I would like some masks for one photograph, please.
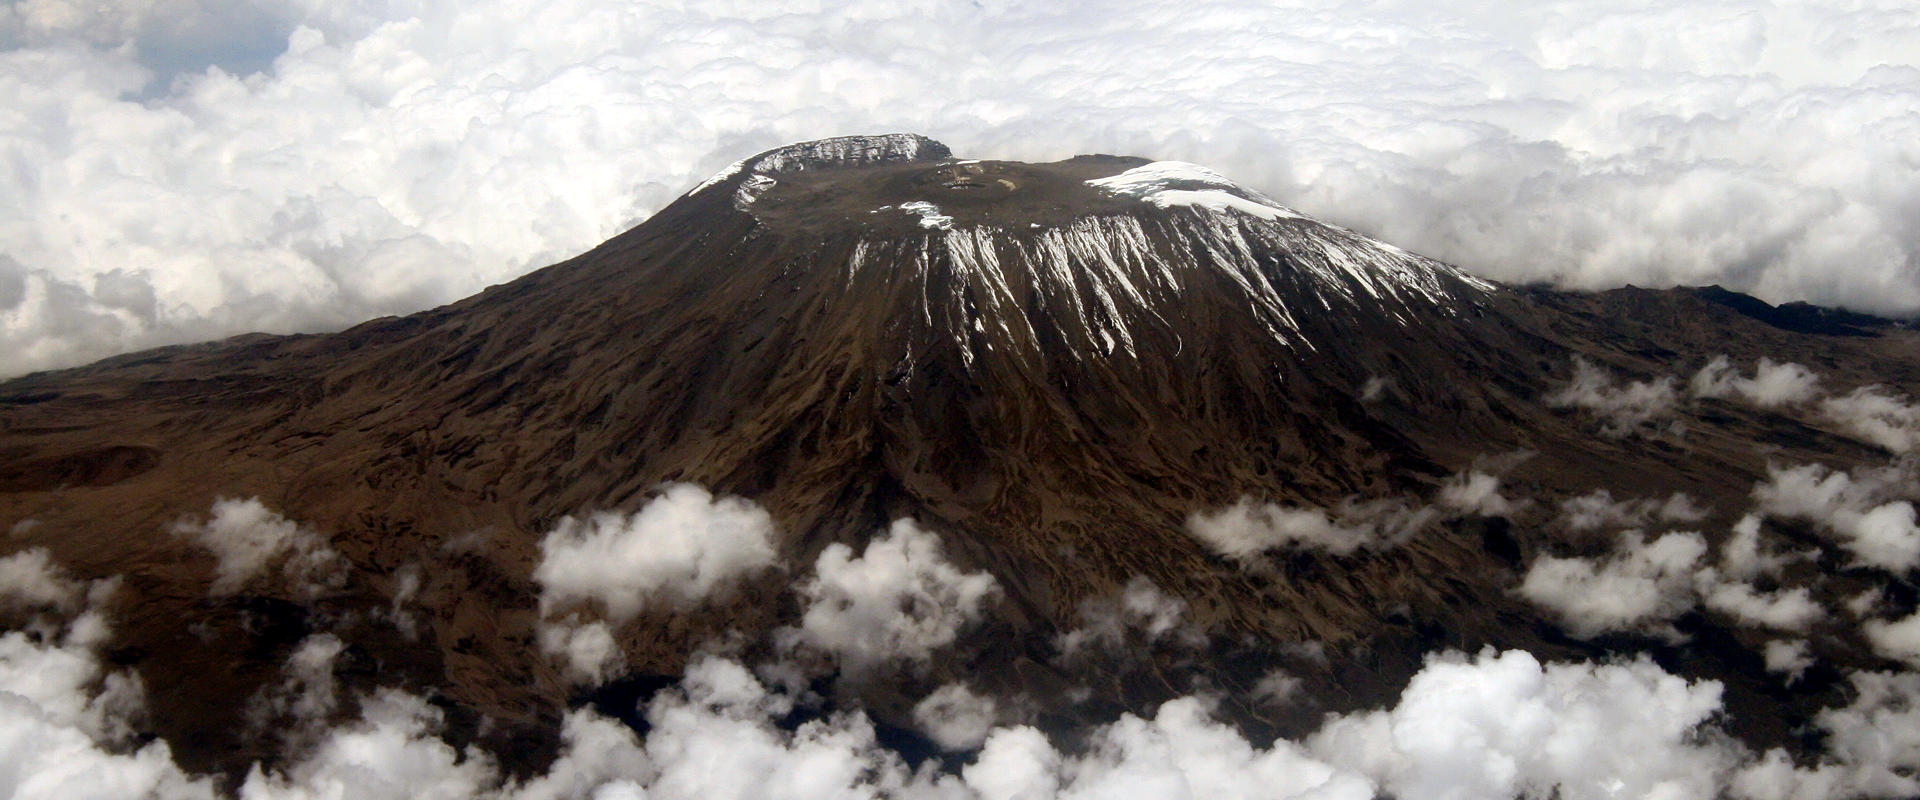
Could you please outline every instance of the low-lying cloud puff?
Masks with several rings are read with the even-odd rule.
[[[1707,540],[1697,532],[1671,532],[1649,542],[1639,529],[1622,530],[1611,553],[1602,558],[1537,557],[1518,590],[1524,598],[1552,612],[1571,635],[1588,639],[1606,632],[1631,631],[1677,638],[1677,632],[1664,624],[1700,604],[1743,625],[1803,633],[1827,614],[1806,586],[1760,590],[1754,580],[1777,576],[1784,565],[1809,554],[1779,554],[1761,542],[1759,517],[1750,515],[1739,521],[1722,545],[1717,565],[1709,565]],[[1589,510],[1603,506],[1631,509],[1626,518],[1639,519],[1673,503],[1608,503],[1585,503]],[[1601,492],[1586,497],[1605,500],[1608,496]]]
[[[867,2],[806,11],[733,3],[689,6],[562,0],[529,15],[502,2],[338,4],[186,0],[97,6],[40,0],[0,9],[0,135],[11,163],[0,189],[0,374],[79,362],[126,349],[244,332],[328,328],[448,301],[584,249],[642,218],[733,159],[782,143],[852,132],[914,128],[977,157],[1052,159],[1093,151],[1203,162],[1293,206],[1501,280],[1549,280],[1576,287],[1721,283],[1774,300],[1803,299],[1901,313],[1920,308],[1918,167],[1906,136],[1920,116],[1920,25],[1898,0],[1835,5],[1738,0],[1651,9],[1559,0],[1444,9],[1401,2],[1267,6],[1161,0],[1055,8],[986,1],[934,8]]]
[[[51,607],[59,609],[71,609],[84,597],[85,586],[81,582],[71,579],[53,563],[49,552],[43,548],[30,548],[0,559],[0,597],[11,603],[28,607]]]
[[[913,707],[913,719],[920,729],[943,748],[950,751],[969,750],[980,746],[995,726],[998,710],[997,704],[993,698],[975,693],[963,684],[948,684],[936,689]]]
[[[1782,750],[1771,750],[1757,762],[1744,766],[1730,781],[1731,795],[1749,800],[1811,800],[1834,797],[1908,798],[1920,792],[1920,783],[1914,772],[1920,765],[1920,676],[1912,673],[1859,672],[1849,675],[1853,688],[1853,701],[1845,707],[1824,709],[1815,716],[1814,725],[1824,733],[1827,753],[1816,765],[1798,767]]]
[[[1690,379],[1690,390],[1695,397],[1738,397],[1765,408],[1808,403],[1818,399],[1820,413],[1849,434],[1898,455],[1912,452],[1920,442],[1920,407],[1910,403],[1905,396],[1878,384],[1858,387],[1845,394],[1821,398],[1818,376],[1806,367],[1788,362],[1775,362],[1765,356],[1759,359],[1754,377],[1740,376],[1726,356],[1717,356]]]
[[[1248,562],[1271,550],[1293,549],[1326,551],[1335,555],[1348,555],[1360,549],[1387,549],[1403,543],[1445,518],[1467,516],[1502,516],[1515,513],[1528,504],[1502,495],[1500,477],[1478,469],[1450,475],[1439,487],[1429,504],[1408,497],[1372,499],[1349,497],[1332,509],[1264,502],[1245,496],[1227,508],[1190,514],[1185,526],[1188,533],[1222,556]]]
[[[1671,429],[1673,422],[1661,427],[1653,423],[1672,417],[1679,393],[1671,376],[1648,381],[1631,381],[1621,385],[1609,371],[1577,356],[1574,360],[1574,376],[1566,386],[1547,395],[1544,400],[1551,406],[1585,409],[1601,419],[1601,434],[1615,438],[1625,437],[1645,430]]]
[[[1525,504],[1506,497],[1500,492],[1500,480],[1497,476],[1476,470],[1456,474],[1444,483],[1436,499],[1442,505],[1458,512],[1490,517],[1504,516],[1512,514]]]
[[[95,581],[84,589],[43,557],[16,558],[6,560],[8,577],[28,577],[24,584],[0,583],[0,590],[13,598],[38,600],[46,586],[75,589],[31,629],[0,633],[0,796],[23,798],[95,797],[104,799],[161,797],[167,800],[215,797],[212,782],[187,775],[175,765],[166,742],[136,743],[133,725],[145,709],[145,690],[137,675],[127,670],[111,670],[98,654],[112,637],[102,606],[113,592],[118,580]]]
[[[1883,656],[1904,661],[1920,669],[1920,611],[1912,615],[1895,621],[1867,620],[1861,625],[1862,631],[1876,652]]]
[[[248,702],[247,717],[253,734],[279,736],[286,750],[296,752],[311,744],[321,733],[340,703],[341,691],[334,673],[336,661],[347,645],[332,633],[318,633],[304,639],[285,662],[281,683],[264,689]]]
[[[1696,522],[1705,518],[1706,511],[1695,504],[1691,497],[1683,493],[1675,493],[1663,498],[1627,498],[1616,500],[1609,489],[1601,488],[1589,493],[1561,501],[1559,520],[1574,532],[1610,528],[1641,528],[1655,524]]]
[[[1899,467],[1864,470],[1853,473],[1810,464],[1787,468],[1770,468],[1769,480],[1755,487],[1754,494],[1764,512],[1783,517],[1814,521],[1861,563],[1900,574],[1920,565],[1920,526],[1916,526],[1916,513],[1912,502],[1898,498],[1913,491],[1912,471]]]
[[[257,497],[242,499],[224,497],[213,502],[210,519],[185,519],[172,524],[173,533],[187,537],[217,557],[216,574],[208,592],[215,596],[236,594],[278,564],[286,585],[297,595],[310,599],[340,586],[346,577],[345,565],[320,534],[267,508]]]
[[[1293,547],[1323,550],[1339,555],[1348,554],[1364,546],[1386,546],[1399,542],[1394,530],[1385,530],[1355,515],[1336,519],[1323,509],[1262,503],[1243,497],[1234,505],[1217,512],[1195,514],[1188,519],[1187,530],[1215,551],[1230,558],[1249,559],[1273,549]]]
[[[1757,405],[1768,408],[1806,402],[1819,395],[1818,376],[1804,366],[1789,362],[1776,362],[1766,357],[1759,358],[1754,376],[1746,377],[1739,374],[1727,357],[1723,355],[1714,358],[1690,379],[1690,390],[1694,396],[1716,398],[1737,396]]]
[[[1390,794],[1404,798],[1558,797],[1575,800],[1629,797],[1711,798],[1737,760],[1734,750],[1703,734],[1720,705],[1721,686],[1711,681],[1687,682],[1644,659],[1613,665],[1542,664],[1524,650],[1466,658],[1457,654],[1435,658],[1411,681],[1395,709],[1334,719],[1308,742],[1311,752],[1329,762],[1368,775]]]
[[[1697,533],[1670,533],[1648,542],[1640,531],[1623,532],[1612,555],[1603,560],[1542,556],[1533,562],[1518,592],[1526,599],[1553,612],[1572,636],[1588,638],[1610,631],[1647,629],[1668,621],[1691,608],[1694,602],[1694,572],[1707,552],[1706,540]]]
[[[1293,548],[1324,551],[1345,556],[1363,548],[1382,549],[1400,544],[1442,517],[1435,509],[1398,500],[1346,501],[1334,510],[1260,502],[1244,497],[1235,504],[1219,511],[1194,513],[1187,521],[1187,531],[1219,554],[1241,560],[1252,559],[1269,550]]]
[[[1906,397],[1878,385],[1857,388],[1845,395],[1828,398],[1821,403],[1821,409],[1826,416],[1839,423],[1850,433],[1896,454],[1912,453],[1920,442],[1920,407],[1909,403]]]
[[[1204,634],[1186,622],[1187,602],[1168,594],[1144,576],[1136,576],[1115,596],[1091,598],[1081,605],[1081,625],[1060,635],[1056,643],[1064,656],[1074,657],[1091,648],[1117,652],[1136,645],[1153,645],[1164,641],[1194,647],[1204,643]]]
[[[857,676],[888,662],[924,663],[935,650],[952,643],[965,628],[980,618],[988,600],[998,593],[998,584],[989,572],[964,572],[946,560],[939,537],[907,519],[896,520],[885,534],[872,538],[858,557],[846,544],[831,544],[818,556],[813,576],[797,588],[806,605],[799,627],[784,632],[789,641],[834,656],[846,671]]]
[[[1745,582],[1721,581],[1709,570],[1697,577],[1696,583],[1706,608],[1728,615],[1745,624],[1772,628],[1778,630],[1802,633],[1826,615],[1825,609],[1815,600],[1807,587],[1795,587],[1764,592]]]
[[[302,800],[326,797],[354,797],[369,800],[410,800],[414,798],[479,798],[499,780],[491,761],[483,752],[457,751],[436,737],[444,720],[441,712],[419,697],[395,690],[383,690],[362,700],[360,718],[328,732],[311,752],[281,773],[268,773],[257,769],[247,777],[238,794],[240,800]]]
[[[562,659],[570,677],[577,682],[586,685],[598,685],[616,676],[626,665],[624,652],[614,635],[613,628],[603,621],[584,622],[571,616],[561,621],[542,621],[538,627],[537,636],[542,651],[550,656]]]
[[[770,515],[757,505],[741,498],[715,497],[697,485],[673,483],[633,515],[602,511],[583,519],[565,516],[541,543],[543,559],[532,575],[542,586],[541,606],[550,611],[576,601],[597,602],[615,623],[631,619],[649,602],[696,603],[729,588],[735,581],[773,566],[775,529]]]
[[[1767,672],[1785,675],[1787,685],[1797,682],[1807,669],[1816,663],[1806,640],[1770,640],[1763,648],[1763,658]]]

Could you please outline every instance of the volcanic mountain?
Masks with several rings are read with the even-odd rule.
[[[1679,520],[1719,553],[1766,483],[1789,465],[1881,470],[1901,447],[1807,398],[1745,403],[1726,365],[1807,364],[1836,399],[1869,384],[1920,387],[1920,335],[1888,320],[1771,305],[1723,290],[1573,292],[1504,286],[1304,215],[1197,165],[1101,155],[1043,164],[963,160],[923,136],[893,135],[809,141],[745,159],[630,230],[581,255],[448,306],[324,335],[258,336],[145,352],[0,383],[0,520],[9,554],[40,547],[71,576],[121,580],[105,608],[115,635],[107,659],[138,674],[146,690],[145,734],[164,739],[185,768],[237,776],[293,746],[248,724],[248,698],[270,698],[300,642],[326,631],[342,643],[334,674],[350,690],[394,686],[425,695],[447,715],[446,740],[483,747],[515,770],[536,771],[554,754],[562,712],[585,703],[623,715],[712,641],[769,654],[807,609],[790,586],[836,545],[856,552],[902,518],[938,535],[946,560],[994,579],[981,619],[928,662],[815,681],[829,707],[862,709],[908,749],[932,747],[913,726],[915,698],[956,679],[1027,709],[1024,719],[1059,736],[1200,689],[1226,698],[1217,712],[1254,738],[1304,734],[1325,714],[1387,704],[1436,649],[1522,648],[1550,660],[1645,651],[1671,672],[1719,681],[1742,740],[1813,759],[1808,721],[1848,697],[1845,671],[1894,665],[1836,610],[1805,633],[1819,664],[1787,686],[1760,655],[1774,635],[1694,601],[1651,624],[1594,629],[1546,612],[1522,585],[1542,559],[1605,556],[1619,541],[1560,512],[1581,498],[1660,498],[1625,512],[1650,539],[1661,519]],[[775,566],[698,601],[647,603],[613,627],[621,674],[583,687],[539,647],[544,537],[595,512],[636,512],[679,483],[750,501],[771,516]],[[1770,546],[1808,552],[1771,578],[1831,610],[1870,590],[1896,615],[1915,602],[1908,571],[1864,565],[1811,515],[1773,514],[1756,524]],[[330,555],[309,580],[222,581],[224,564],[192,535],[222,499],[253,498]],[[1185,637],[1135,629],[1110,659],[1063,658],[1064,638],[1143,592],[1180,602]],[[1313,700],[1278,708],[1245,699],[1278,664]]]

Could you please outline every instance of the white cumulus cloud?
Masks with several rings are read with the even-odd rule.
[[[1896,454],[1911,453],[1920,442],[1920,407],[1910,403],[1906,397],[1879,385],[1871,385],[1853,390],[1847,394],[1828,398],[1821,403],[1822,411],[1853,435]]]
[[[1694,606],[1694,572],[1707,552],[1706,540],[1697,533],[1683,532],[1666,534],[1648,542],[1640,531],[1622,532],[1614,552],[1604,560],[1543,556],[1534,560],[1518,591],[1528,600],[1554,613],[1570,634],[1588,639],[1606,631],[1647,629],[1668,621]]]
[[[913,719],[920,728],[941,747],[951,751],[972,749],[980,746],[994,727],[997,719],[998,705],[993,698],[975,693],[963,684],[948,684],[938,688],[913,707]]]
[[[938,649],[952,643],[964,629],[982,617],[987,602],[999,592],[997,581],[987,572],[964,572],[946,559],[938,536],[907,519],[896,520],[887,532],[872,539],[858,556],[846,544],[831,544],[817,558],[813,576],[797,588],[806,605],[799,627],[784,632],[789,641],[835,656],[847,671],[857,675],[891,662],[923,663]]]
[[[630,619],[649,602],[696,603],[731,587],[737,580],[773,566],[775,529],[769,513],[741,497],[715,497],[702,488],[689,484],[672,484],[636,513],[599,512],[584,518],[564,517],[541,543],[542,560],[532,575],[542,586],[541,605],[549,611],[574,601],[597,602],[615,623]]]
[[[1525,651],[1487,652],[1472,658],[1451,654],[1432,659],[1407,687],[1395,709],[1333,719],[1308,742],[1311,752],[1333,764],[1368,775],[1396,798],[1556,797],[1579,800],[1625,797],[1711,798],[1737,760],[1736,750],[1703,735],[1720,706],[1721,686],[1711,681],[1691,682],[1667,673],[1646,659],[1610,665],[1543,664]]]
[[[1759,358],[1753,377],[1742,376],[1725,355],[1714,358],[1690,379],[1690,389],[1695,396],[1719,398],[1737,396],[1762,407],[1773,407],[1810,401],[1819,395],[1818,376],[1804,366],[1789,362],[1776,362],[1766,357]]]
[[[1561,504],[1560,521],[1572,530],[1581,531],[1609,528],[1638,528],[1659,523],[1691,523],[1705,518],[1706,511],[1697,506],[1690,496],[1683,493],[1674,493],[1665,498],[1625,498],[1616,500],[1610,490],[1601,488],[1589,493],[1564,500]]]
[[[1770,470],[1769,480],[1755,487],[1754,495],[1765,513],[1816,522],[1862,564],[1900,573],[1920,565],[1920,527],[1916,526],[1916,511],[1911,501],[1897,498],[1913,491],[1912,472],[1901,467],[1861,470],[1856,473],[1811,464]]]
[[[170,526],[175,534],[187,537],[217,557],[216,576],[209,589],[211,595],[229,595],[240,591],[278,565],[286,585],[298,594],[310,598],[337,587],[346,579],[345,563],[319,533],[268,509],[257,497],[243,499],[222,497],[214,502],[208,519],[183,519]]]
[[[1574,375],[1567,385],[1547,395],[1544,400],[1551,406],[1583,409],[1600,418],[1602,434],[1616,439],[1644,431],[1672,429],[1673,423],[1656,424],[1672,416],[1679,395],[1672,377],[1662,377],[1654,380],[1619,382],[1610,371],[1577,356],[1574,360]]]

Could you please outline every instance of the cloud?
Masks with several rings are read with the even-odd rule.
[[[662,601],[682,605],[694,604],[730,588],[736,581],[773,566],[775,529],[769,513],[749,501],[731,497],[716,498],[702,488],[688,484],[670,484],[634,515],[602,511],[583,519],[565,516],[541,543],[542,560],[532,575],[542,586],[541,607],[548,612],[573,602],[597,602],[614,623],[629,620],[648,603]]]
[[[1920,442],[1920,408],[1907,402],[1907,398],[1881,386],[1871,385],[1855,389],[1846,395],[1828,398],[1821,403],[1821,410],[1828,417],[1839,423],[1851,434],[1897,454],[1911,453]]]
[[[1798,681],[1805,671],[1816,663],[1806,640],[1795,639],[1768,641],[1763,650],[1764,663],[1768,672],[1786,675],[1786,682],[1789,686]]]
[[[1223,556],[1247,561],[1269,550],[1288,548],[1323,550],[1338,555],[1348,555],[1361,548],[1388,548],[1403,542],[1441,516],[1431,508],[1392,500],[1360,501],[1351,499],[1333,510],[1258,502],[1244,497],[1234,505],[1216,512],[1200,512],[1189,516],[1186,526],[1189,533]]]
[[[71,579],[54,563],[47,549],[38,547],[20,551],[0,559],[0,596],[13,603],[31,607],[50,607],[58,609],[71,609],[84,597],[85,587],[82,583]]]
[[[97,652],[111,641],[111,631],[101,608],[118,582],[109,579],[88,586],[84,604],[60,609],[28,630],[0,632],[0,796],[22,798],[180,799],[216,797],[211,781],[190,777],[176,766],[165,741],[139,743],[134,733],[145,706],[145,691],[136,673],[109,669]],[[18,575],[23,563],[44,573],[32,583],[66,580],[52,569],[32,558],[8,569]]]
[[[1710,681],[1691,682],[1667,673],[1645,658],[1618,664],[1543,664],[1525,651],[1486,652],[1471,658],[1456,653],[1434,657],[1411,681],[1394,709],[1333,719],[1307,742],[1311,752],[1332,764],[1367,775],[1389,794],[1403,798],[1559,797],[1571,800],[1628,797],[1710,798],[1739,757],[1736,750],[1712,737],[1709,723],[1720,708],[1721,685]]]
[[[912,714],[915,722],[926,734],[948,752],[979,748],[993,728],[997,718],[998,708],[993,698],[976,694],[962,684],[947,684],[937,689],[914,706]]]
[[[1670,533],[1648,542],[1639,530],[1621,533],[1615,551],[1604,560],[1543,556],[1534,560],[1518,591],[1528,600],[1554,613],[1571,635],[1588,639],[1611,630],[1647,630],[1688,610],[1694,605],[1694,572],[1707,552],[1706,541],[1697,532]]]
[[[1119,652],[1136,645],[1150,645],[1165,641],[1195,648],[1204,642],[1204,634],[1186,623],[1187,604],[1183,599],[1167,594],[1146,577],[1136,576],[1115,596],[1091,598],[1082,604],[1080,611],[1082,625],[1060,635],[1056,642],[1063,655],[1071,657],[1091,649]]]
[[[13,168],[0,175],[0,248],[17,266],[0,270],[0,374],[79,362],[126,349],[243,332],[323,329],[448,301],[584,249],[642,218],[730,161],[780,143],[858,131],[919,129],[972,156],[1050,160],[1083,152],[1133,153],[1207,164],[1293,206],[1495,278],[1589,287],[1719,282],[1769,298],[1838,302],[1877,312],[1920,309],[1917,167],[1902,135],[1915,124],[1920,26],[1903,3],[1881,0],[1846,6],[1731,0],[1658,9],[1575,2],[1499,3],[1448,11],[1397,1],[1288,7],[1155,1],[1056,8],[993,2],[927,8],[862,2],[822,11],[561,0],[529,17],[505,3],[269,3],[240,0],[147,0],[107,5],[30,0],[0,10],[0,136]],[[133,294],[98,279],[119,269]]]
[[[1819,550],[1808,550],[1795,553],[1779,553],[1761,541],[1761,518],[1753,513],[1742,517],[1732,528],[1730,536],[1722,542],[1718,567],[1701,570],[1695,577],[1695,587],[1707,608],[1732,617],[1739,623],[1801,633],[1826,616],[1826,610],[1813,598],[1811,590],[1804,586],[1763,591],[1755,587],[1754,581],[1778,578],[1790,562],[1817,560]],[[1776,657],[1774,642],[1768,645],[1767,655],[1770,661]]]
[[[1264,674],[1253,688],[1251,694],[1254,699],[1275,706],[1284,705],[1293,700],[1303,688],[1301,679],[1283,670],[1275,669]]]
[[[1741,769],[1730,782],[1731,795],[1752,800],[1812,800],[1830,797],[1906,798],[1920,792],[1920,781],[1913,776],[1920,765],[1920,676],[1912,673],[1856,672],[1848,676],[1853,686],[1853,699],[1846,707],[1824,709],[1815,716],[1814,724],[1825,733],[1826,755],[1816,764],[1799,768],[1780,750],[1769,751],[1762,759]]]
[[[175,534],[187,537],[217,557],[216,576],[209,589],[210,596],[237,594],[278,563],[287,587],[309,600],[340,586],[346,578],[346,566],[320,534],[267,508],[257,497],[244,499],[222,498],[212,503],[212,516],[205,520],[190,518],[175,522],[170,528]]]
[[[1885,657],[1904,661],[1920,669],[1920,611],[1912,615],[1892,622],[1877,620],[1866,620],[1860,627],[1875,651]]]
[[[1251,561],[1267,551],[1284,549],[1317,550],[1345,556],[1361,549],[1387,549],[1403,543],[1443,519],[1464,516],[1504,516],[1526,507],[1527,501],[1515,501],[1500,494],[1500,477],[1477,469],[1448,476],[1435,493],[1431,504],[1410,498],[1346,499],[1333,508],[1279,504],[1243,497],[1224,509],[1191,513],[1186,522],[1186,531],[1218,554],[1242,561]]]
[[[418,564],[408,564],[395,570],[390,605],[383,616],[410,640],[418,640],[420,620],[417,614],[406,607],[415,600],[420,590],[422,570]]]
[[[1791,362],[1776,362],[1764,356],[1758,360],[1754,377],[1741,377],[1726,356],[1720,354],[1699,370],[1690,380],[1690,390],[1694,396],[1717,398],[1737,396],[1757,405],[1768,408],[1808,402],[1819,395],[1818,376],[1805,367]]]
[[[1502,495],[1499,490],[1500,478],[1476,470],[1454,475],[1443,484],[1437,499],[1441,505],[1459,512],[1491,517],[1510,515],[1523,506],[1525,502],[1516,502]]]
[[[1721,549],[1719,567],[1708,566],[1706,538],[1695,532],[1671,532],[1649,542],[1638,528],[1620,532],[1613,551],[1603,558],[1566,558],[1543,555],[1531,564],[1518,593],[1554,614],[1569,633],[1583,639],[1614,631],[1635,631],[1678,637],[1677,632],[1663,624],[1699,605],[1732,618],[1738,624],[1802,633],[1827,614],[1806,586],[1761,591],[1751,581],[1776,575],[1790,557],[1777,555],[1759,542],[1759,519],[1750,515],[1739,522]],[[1655,509],[1667,504],[1641,505],[1637,512]]]
[[[1817,559],[1818,550],[1810,550],[1792,554],[1779,554],[1764,546],[1760,540],[1762,518],[1754,513],[1742,517],[1732,528],[1733,535],[1723,543],[1720,564],[1723,571],[1733,580],[1749,581],[1761,576],[1775,576],[1791,561]]]
[[[561,732],[562,748],[560,757],[542,774],[506,791],[504,800],[570,800],[589,797],[595,800],[613,800],[625,797],[646,800],[638,783],[652,772],[653,764],[635,733],[623,723],[599,715],[588,709],[580,709],[568,713],[563,719]]]
[[[477,798],[497,783],[497,771],[485,753],[455,750],[436,736],[444,722],[441,712],[419,697],[389,688],[362,699],[360,718],[329,731],[310,753],[288,767],[285,773],[268,773],[256,767],[237,792],[239,800],[304,800],[348,796],[370,800],[408,800],[412,798]]]
[[[1712,571],[1705,571],[1699,578],[1702,601],[1707,608],[1728,615],[1745,624],[1768,627],[1779,630],[1802,633],[1825,616],[1825,609],[1814,600],[1807,586],[1763,592],[1746,583],[1719,581]]]
[[[1204,798],[1364,798],[1372,795],[1363,778],[1342,771],[1311,756],[1300,745],[1281,739],[1268,748],[1254,747],[1230,727],[1211,718],[1207,704],[1191,696],[1167,702],[1149,719],[1127,715],[1098,732],[1086,754],[1061,759],[1060,798],[1100,798],[1133,796]]]
[[[1741,376],[1725,355],[1716,357],[1694,374],[1689,383],[1691,393],[1697,397],[1739,397],[1762,407],[1804,404],[1819,399],[1819,411],[1851,435],[1897,454],[1911,452],[1920,440],[1920,408],[1908,402],[1905,396],[1878,384],[1858,387],[1844,395],[1821,398],[1818,376],[1804,366],[1788,362],[1775,362],[1765,356],[1759,359],[1754,377]]]
[[[1602,488],[1561,502],[1560,517],[1562,523],[1575,532],[1608,528],[1639,528],[1658,523],[1689,523],[1705,519],[1706,511],[1697,506],[1691,497],[1683,493],[1675,493],[1665,498],[1639,498],[1615,500],[1609,490]]]
[[[841,713],[804,723],[789,733],[772,724],[789,706],[787,699],[769,693],[743,666],[722,659],[706,658],[691,663],[682,686],[655,698],[645,713],[651,729],[645,744],[655,768],[644,784],[649,798],[788,799],[875,797],[884,786],[898,794],[912,780],[899,757],[877,746],[874,730],[864,715]]]
[[[624,652],[609,625],[602,621],[583,622],[573,617],[560,622],[542,621],[538,627],[538,639],[541,650],[550,656],[563,659],[572,680],[589,685],[598,685],[617,675],[626,665]]]
[[[924,663],[934,651],[953,642],[965,628],[980,618],[988,600],[1000,591],[992,574],[963,572],[946,560],[938,537],[907,519],[896,520],[886,533],[871,539],[858,557],[844,544],[829,545],[816,560],[814,575],[797,588],[806,605],[799,627],[785,630],[787,641],[835,656],[846,671],[857,675],[891,662]]]
[[[1831,470],[1816,463],[1788,468],[1769,467],[1769,480],[1756,486],[1754,494],[1764,512],[1777,516],[1815,521],[1862,564],[1900,573],[1920,565],[1920,532],[1912,502],[1896,499],[1912,485],[1911,471],[1898,467],[1859,471],[1858,477],[1843,470]]]
[[[1611,373],[1576,355],[1574,359],[1575,375],[1568,385],[1546,396],[1545,400],[1550,406],[1586,409],[1601,418],[1601,434],[1615,438],[1625,437],[1654,428],[1653,423],[1671,417],[1679,395],[1670,376],[1652,381],[1632,381],[1620,386]],[[1674,424],[1669,424],[1659,429],[1672,430]]]
[[[334,673],[336,661],[346,645],[341,639],[329,632],[307,636],[287,659],[280,685],[265,688],[250,701],[246,710],[250,727],[254,733],[280,736],[285,750],[296,751],[310,744],[321,735],[340,703],[340,687]]]
[[[1668,674],[1646,658],[1610,663],[1543,663],[1524,651],[1453,653],[1432,655],[1391,707],[1330,717],[1306,740],[1256,745],[1213,715],[1211,700],[1187,696],[1086,731],[1079,746],[1067,749],[1029,726],[993,727],[981,698],[950,684],[921,701],[915,716],[965,728],[961,741],[980,743],[978,756],[945,774],[931,764],[915,770],[880,742],[871,720],[856,710],[793,718],[795,698],[763,683],[744,664],[711,654],[694,657],[679,682],[646,703],[644,735],[585,708],[564,715],[560,755],[542,774],[510,782],[484,752],[452,747],[440,738],[445,722],[436,707],[410,693],[380,688],[361,698],[356,717],[319,733],[312,747],[278,769],[254,768],[235,795],[242,800],[316,800],[327,797],[547,800],[594,798],[826,800],[832,798],[1095,800],[1108,797],[1357,799],[1386,794],[1411,799],[1476,797],[1796,797],[1910,794],[1920,676],[1858,673],[1853,703],[1816,716],[1831,745],[1825,761],[1803,769],[1774,752],[1756,761],[1717,726],[1721,686]],[[25,788],[13,796],[213,798],[212,783],[181,774],[162,743],[116,755],[82,732],[71,709],[85,706],[72,669],[0,670],[0,754],[24,771],[0,770],[0,788]],[[43,711],[23,705],[22,678],[66,682]],[[330,661],[331,643],[314,638],[290,664]],[[0,665],[10,665],[18,636],[0,637]]]

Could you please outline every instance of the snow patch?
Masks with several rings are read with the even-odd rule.
[[[908,213],[919,216],[921,227],[928,229],[949,230],[953,229],[953,218],[942,213],[939,207],[932,203],[925,201],[913,201],[899,205],[899,209]]]

